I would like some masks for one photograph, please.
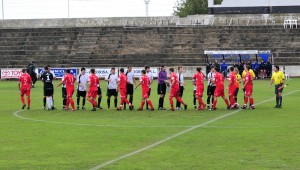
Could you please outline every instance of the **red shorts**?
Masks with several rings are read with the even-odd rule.
[[[219,97],[224,96],[224,89],[222,88],[216,88],[214,94],[214,96]]]
[[[21,88],[20,93],[21,91],[21,96],[27,95],[25,96],[30,97],[30,88]]]
[[[247,86],[246,85],[244,94],[247,96],[252,96],[253,86]]]
[[[98,89],[89,89],[87,96],[89,98],[93,98],[93,99],[97,97],[98,93]]]
[[[148,98],[149,88],[145,89],[142,89],[142,98]]]
[[[229,97],[230,96],[234,96],[235,94],[236,88],[238,87],[235,86],[233,87],[229,87],[228,92]]]
[[[127,93],[127,89],[126,88],[124,89],[120,89],[120,97],[123,98],[121,97],[126,97]]]
[[[177,88],[173,88],[170,90],[169,97],[178,97],[179,95],[179,89]]]
[[[196,92],[195,96],[196,94],[196,97],[202,97],[203,96],[204,86],[203,87],[199,86],[201,87],[197,87]]]
[[[72,89],[67,89],[69,88],[66,89],[67,95],[68,98],[72,98],[74,91],[73,87]]]

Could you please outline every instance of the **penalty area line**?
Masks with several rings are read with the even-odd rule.
[[[164,143],[175,138],[185,134],[193,130],[204,126],[217,121],[220,120],[224,119],[237,113],[243,110],[241,109],[240,109],[218,117],[203,123],[197,125],[189,128],[178,133],[172,135],[168,137],[149,145],[134,151],[116,158],[103,163],[96,166],[90,169],[91,170],[96,170],[104,167],[119,161],[124,159],[135,155],[145,151],[151,149]],[[274,100],[274,98],[266,100],[265,100],[256,104],[257,105],[258,105]],[[291,92],[284,95],[282,96],[286,96],[300,91],[300,90],[296,90],[296,91]]]

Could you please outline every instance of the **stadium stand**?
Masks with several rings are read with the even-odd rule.
[[[274,58],[274,63],[281,65],[295,65],[300,64],[300,53],[299,49],[300,37],[300,29],[284,29],[282,23],[264,25],[226,24],[222,25],[217,23],[213,25],[189,25],[175,26],[175,21],[168,25],[143,27],[130,24],[119,26],[83,27],[53,28],[4,28],[0,29],[0,56],[1,58],[0,67],[4,68],[9,67],[22,67],[32,61],[36,61],[38,67],[48,64],[54,67],[63,67],[61,66],[76,67],[89,66],[91,67],[131,65],[137,67],[151,63],[151,65],[159,65],[166,62],[168,65],[197,66],[206,64],[206,57],[203,50],[271,50]]]

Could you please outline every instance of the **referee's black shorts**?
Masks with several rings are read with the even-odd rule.
[[[283,86],[282,82],[281,84],[275,85],[275,94],[282,93],[284,88],[278,89],[279,88]]]
[[[127,95],[133,95],[134,89],[133,84],[128,84],[126,85],[127,93],[126,91]]]
[[[157,92],[160,96],[160,94],[164,94],[165,96],[166,92],[166,84],[164,83],[162,84],[158,84]]]
[[[214,92],[216,88],[216,86],[207,86],[207,95],[214,95]]]

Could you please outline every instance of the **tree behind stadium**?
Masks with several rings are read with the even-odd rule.
[[[207,14],[208,12],[208,0],[178,0],[176,6],[175,5],[174,15],[176,15],[180,17],[185,17],[188,15],[203,14]],[[214,0],[214,4],[222,4],[220,3],[224,0]]]

